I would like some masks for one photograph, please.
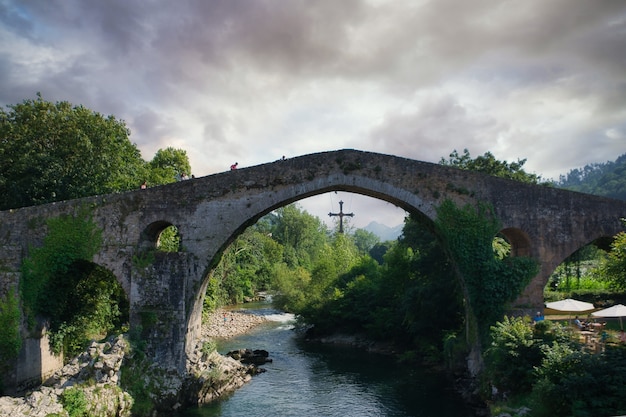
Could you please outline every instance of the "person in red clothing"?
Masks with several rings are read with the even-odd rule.
[[[236,170],[238,166],[238,162],[236,162],[230,166],[231,171],[232,170]]]

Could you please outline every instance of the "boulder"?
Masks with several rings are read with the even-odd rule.
[[[271,363],[272,359],[269,356],[269,352],[265,350],[238,349],[238,350],[229,351],[226,355],[245,364],[260,365],[267,363]]]

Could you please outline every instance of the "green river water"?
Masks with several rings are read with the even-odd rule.
[[[401,417],[473,417],[476,413],[465,404],[445,376],[422,369],[398,364],[390,357],[368,353],[352,348],[303,343],[293,331],[292,316],[263,307],[252,311],[256,314],[265,314],[269,321],[248,334],[222,342],[217,347],[221,353],[240,348],[263,349],[269,351],[273,362],[262,366],[267,371],[253,377],[252,381],[220,401],[195,409],[186,410],[183,417],[241,417],[246,416],[289,417],[306,417],[310,416],[341,417],[388,416]]]

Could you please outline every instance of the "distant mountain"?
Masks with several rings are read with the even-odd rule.
[[[363,229],[374,234],[379,237],[382,241],[395,240],[401,235],[404,224],[400,224],[394,227],[390,227],[379,223],[375,221],[372,221]]]

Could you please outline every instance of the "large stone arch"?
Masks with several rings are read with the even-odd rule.
[[[430,222],[434,221],[437,209],[431,203],[422,199],[418,194],[408,195],[401,189],[397,189],[379,181],[372,181],[373,186],[367,188],[356,181],[349,185],[345,184],[343,178],[339,177],[331,181],[331,184],[325,183],[320,186],[314,183],[297,190],[290,190],[289,197],[284,198],[278,197],[274,199],[264,196],[260,199],[268,203],[258,206],[246,202],[246,207],[256,207],[246,215],[234,216],[238,219],[228,235],[224,237],[220,246],[216,248],[206,261],[207,268],[202,275],[200,284],[194,286],[198,291],[189,298],[193,304],[187,323],[187,332],[186,349],[187,353],[194,348],[200,326],[204,296],[211,274],[219,262],[224,251],[231,243],[249,227],[255,224],[260,218],[277,209],[310,197],[335,191],[341,191],[364,195],[394,204],[408,212]],[[187,228],[193,223],[179,226],[182,228],[181,235],[189,239],[192,234]],[[184,238],[181,243],[183,247],[187,246]]]

